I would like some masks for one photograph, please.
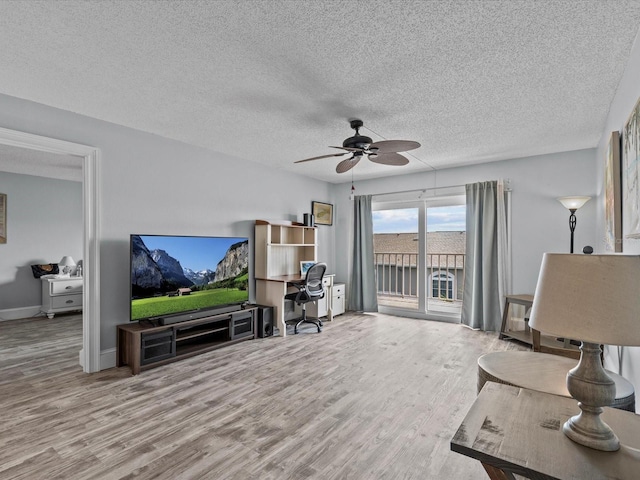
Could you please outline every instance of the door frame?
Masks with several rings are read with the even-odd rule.
[[[0,127],[0,144],[63,155],[74,155],[82,158],[83,174],[83,221],[84,227],[83,250],[83,332],[82,349],[79,353],[79,360],[84,372],[89,373],[100,371],[100,302],[99,289],[100,281],[99,268],[100,262],[99,225],[99,195],[98,172],[101,154],[100,150],[94,147],[65,141]]]

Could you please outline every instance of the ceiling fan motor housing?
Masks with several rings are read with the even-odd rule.
[[[356,148],[366,150],[372,142],[372,140],[370,137],[358,135],[347,138],[343,143],[343,147],[350,148]]]
[[[351,128],[355,130],[356,134],[352,137],[350,137],[343,141],[343,147],[350,148],[357,148],[361,149],[366,150],[373,141],[370,137],[364,136],[359,135],[359,128],[363,126],[362,120],[358,119],[351,119],[350,124]]]

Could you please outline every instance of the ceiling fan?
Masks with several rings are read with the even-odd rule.
[[[350,119],[350,126],[355,130],[356,134],[344,140],[342,147],[333,146],[329,148],[345,149],[345,152],[323,155],[296,161],[295,163],[307,162],[324,158],[335,157],[351,154],[352,156],[339,162],[336,168],[336,173],[345,173],[354,167],[361,159],[365,155],[373,162],[386,165],[400,166],[408,164],[409,160],[398,153],[415,149],[421,146],[419,142],[404,140],[386,140],[375,142],[368,136],[359,135],[359,130],[363,125],[363,121],[359,119]]]

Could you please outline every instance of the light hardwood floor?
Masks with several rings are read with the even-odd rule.
[[[489,351],[526,349],[516,343],[499,340],[497,334],[472,331],[458,325],[381,315],[347,314],[325,323],[324,332],[258,339],[237,344],[132,376],[126,367],[88,375],[77,365],[81,339],[81,318],[75,316],[0,322],[0,479],[327,479],[486,479],[480,463],[450,451],[449,443],[476,395],[477,357]]]

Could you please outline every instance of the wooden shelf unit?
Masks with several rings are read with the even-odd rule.
[[[250,306],[242,310],[228,313],[216,314],[198,319],[160,326],[147,326],[136,323],[117,325],[117,367],[129,365],[134,375],[141,371],[239,342],[255,338],[256,330],[257,307]]]
[[[255,229],[255,279],[266,279],[283,275],[300,274],[300,261],[317,261],[317,228],[293,224],[276,224],[261,220],[256,220]]]
[[[284,296],[287,292],[288,282],[301,277],[300,262],[305,261],[317,262],[317,228],[289,222],[271,222],[263,220],[255,220],[255,257],[256,303],[274,307],[274,319],[281,336],[286,336]]]

